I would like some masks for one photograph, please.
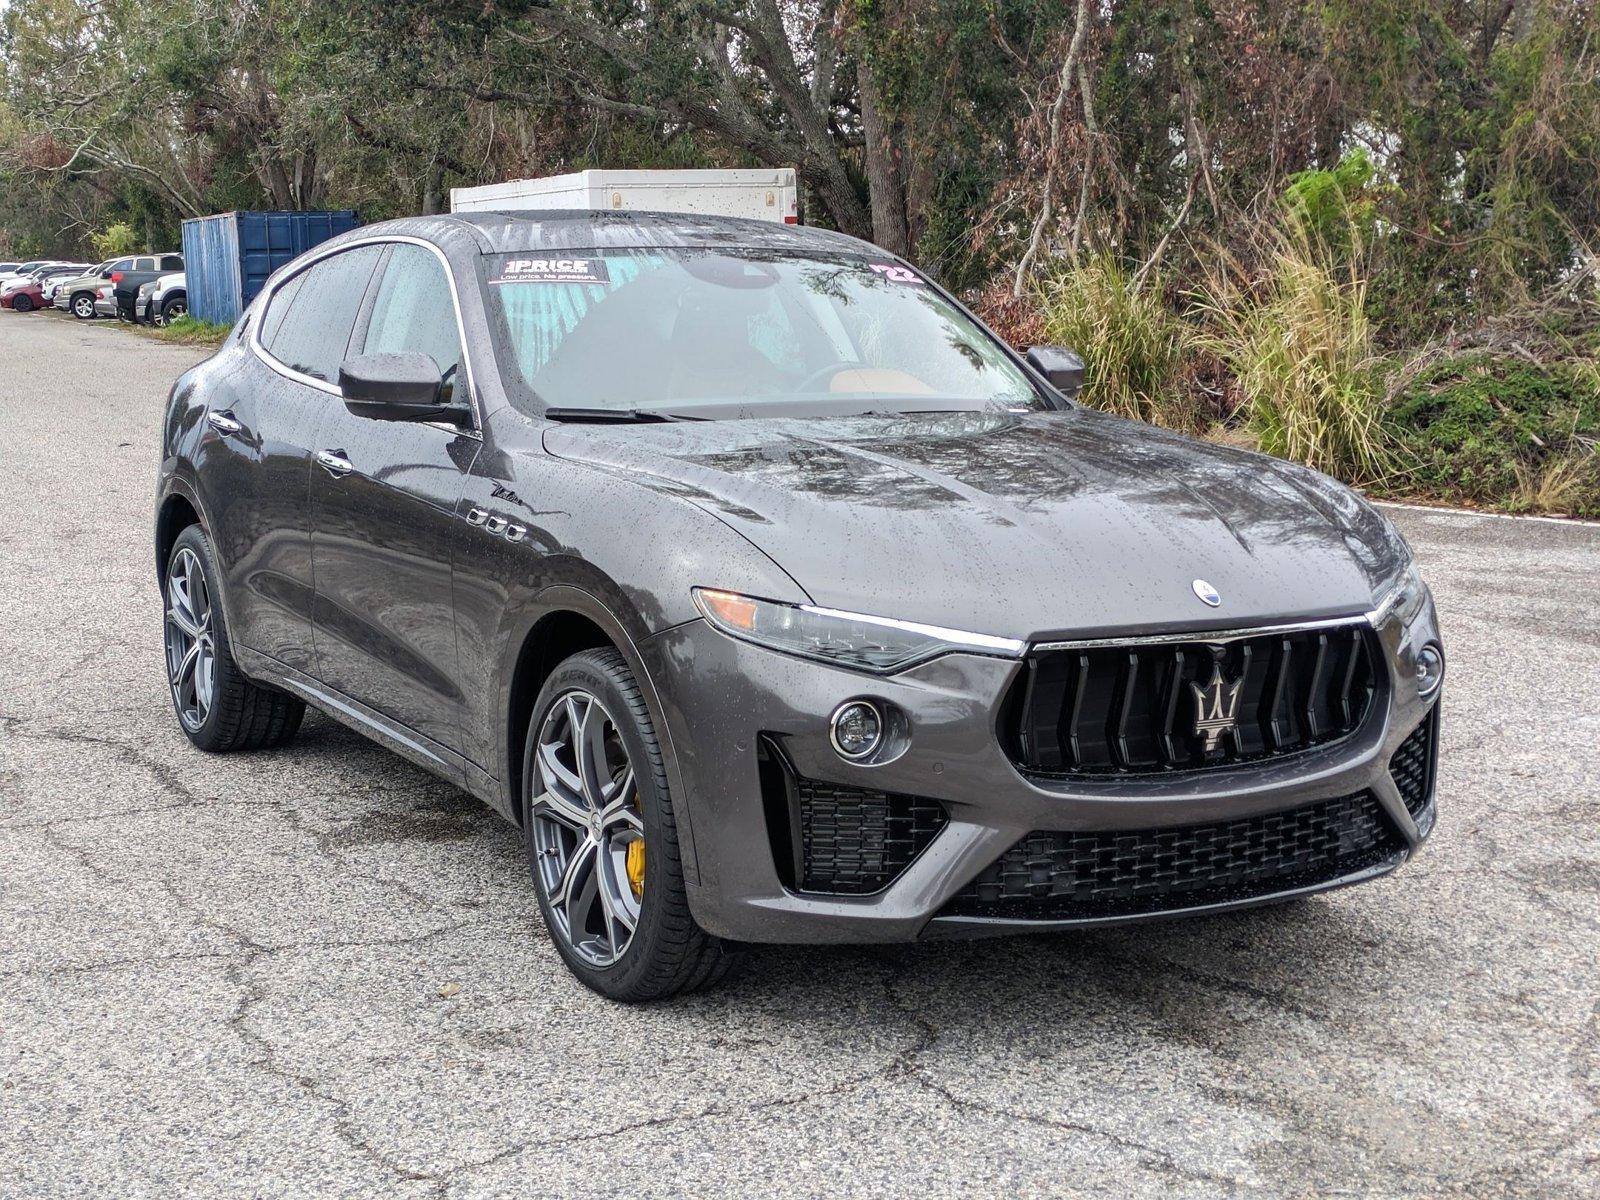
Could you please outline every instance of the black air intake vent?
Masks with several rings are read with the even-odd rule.
[[[948,821],[944,807],[932,799],[817,782],[798,777],[771,743],[764,744],[762,754],[762,787],[775,861],[785,886],[803,892],[842,895],[867,895],[888,887],[935,838]]]
[[[1028,658],[1008,720],[1010,750],[1023,772],[1044,776],[1153,773],[1200,769],[1274,758],[1338,740],[1356,731],[1368,716],[1379,689],[1378,656],[1371,629],[1364,624],[1219,642],[1144,643],[1037,650]]]
[[[1415,818],[1423,813],[1432,797],[1434,772],[1437,753],[1437,711],[1435,708],[1402,743],[1391,758],[1389,769],[1407,810]]]

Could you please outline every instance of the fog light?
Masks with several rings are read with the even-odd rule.
[[[1424,699],[1430,698],[1439,690],[1444,674],[1444,662],[1441,649],[1435,644],[1429,643],[1418,653],[1416,661],[1416,678],[1418,693]]]
[[[877,707],[869,701],[850,701],[840,706],[833,714],[830,726],[830,741],[837,753],[847,760],[855,761],[868,757],[878,749],[883,740],[884,721]]]

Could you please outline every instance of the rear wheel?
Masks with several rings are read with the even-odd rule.
[[[615,649],[595,649],[576,654],[557,667],[541,691],[528,732],[524,763],[525,845],[541,909],[550,936],[570,969],[588,987],[613,999],[634,1002],[654,1000],[706,986],[725,976],[731,958],[727,945],[701,930],[690,915],[661,748],[635,679]]]
[[[93,296],[88,294],[78,294],[71,299],[70,309],[74,317],[80,320],[89,320],[95,318],[94,300]]]
[[[266,748],[287,742],[299,728],[306,707],[296,697],[253,683],[243,674],[231,656],[218,584],[220,577],[209,542],[200,527],[192,524],[177,537],[164,576],[163,596],[166,608],[164,634],[169,689],[180,726],[191,742],[203,750],[218,752]]]

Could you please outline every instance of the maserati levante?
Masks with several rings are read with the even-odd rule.
[[[568,212],[421,217],[365,227],[324,243],[276,273],[215,355],[177,380],[166,412],[155,531],[171,698],[183,733],[204,751],[261,750],[292,738],[308,704],[475,794],[520,828],[544,924],[571,971],[605,996],[643,1001],[715,982],[740,943],[889,941],[1076,927],[1274,902],[1378,877],[1407,860],[1431,830],[1443,654],[1430,594],[1392,523],[1348,489],[1308,469],[1116,418],[1077,403],[1083,363],[1063,348],[1015,353],[923,273],[867,244],[832,232],[748,220],[667,214]]]

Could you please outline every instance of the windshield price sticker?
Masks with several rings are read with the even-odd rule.
[[[869,268],[892,282],[907,284],[920,285],[925,281],[914,271],[900,265],[871,263]]]
[[[607,283],[609,278],[606,264],[602,258],[550,258],[506,259],[501,263],[499,276],[489,281],[491,285],[562,283],[581,283],[588,284]]]

